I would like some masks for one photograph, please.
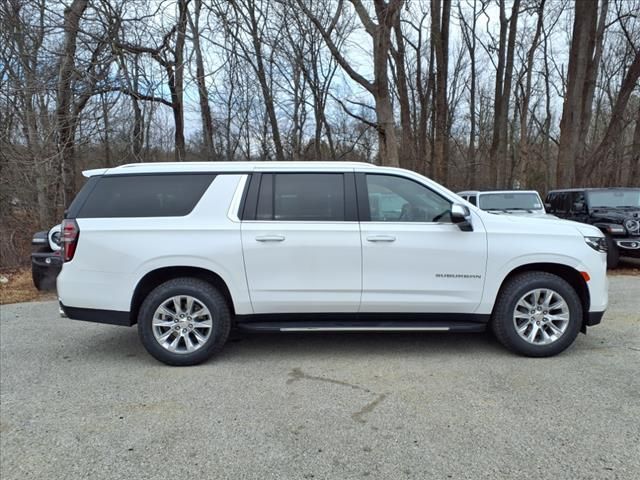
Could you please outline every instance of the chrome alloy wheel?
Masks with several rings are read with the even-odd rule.
[[[178,295],[170,298],[161,303],[154,313],[152,323],[152,331],[157,342],[164,348],[173,353],[182,354],[190,354],[200,349],[208,340],[211,335],[213,325],[211,313],[204,303],[196,298],[188,295]]]
[[[513,319],[514,325],[519,336],[530,344],[537,345],[548,345],[558,340],[565,332],[569,324],[570,314],[568,305],[564,298],[554,290],[542,288],[529,291],[519,299],[514,310]]]

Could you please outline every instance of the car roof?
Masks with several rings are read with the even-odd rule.
[[[264,171],[275,170],[309,170],[330,169],[336,171],[343,171],[356,169],[372,169],[377,167],[372,164],[361,162],[322,162],[310,161],[300,162],[257,161],[253,162],[161,162],[128,164],[116,167],[87,170],[82,173],[86,177],[101,175],[136,174],[149,173],[173,173],[238,172]]]
[[[499,193],[497,194],[504,193],[533,193],[538,194],[537,190],[482,190],[484,191],[476,190],[472,190],[470,191],[463,191],[456,193],[459,195],[483,194],[488,193]]]

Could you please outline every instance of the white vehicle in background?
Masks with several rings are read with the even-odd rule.
[[[579,332],[600,322],[608,303],[604,234],[596,227],[572,222],[493,214],[461,203],[459,196],[417,173],[401,169],[343,162],[183,162],[128,165],[85,172],[89,179],[68,209],[62,227],[64,265],[57,282],[61,313],[72,319],[138,327],[139,338],[152,356],[170,365],[192,365],[206,360],[222,348],[232,327],[258,331],[438,331],[479,332],[491,328],[501,343],[519,354],[538,357],[554,355],[571,346]]]
[[[556,217],[547,213],[545,209],[543,201],[537,191],[533,190],[512,190],[490,191],[463,191],[458,193],[463,199],[485,211],[495,213],[554,218]]]

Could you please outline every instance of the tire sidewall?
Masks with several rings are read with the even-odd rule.
[[[605,239],[607,246],[608,251],[607,252],[607,269],[614,269],[618,266],[620,253],[618,247],[610,235],[605,235]]]
[[[528,278],[528,281],[515,283],[505,289],[500,308],[494,321],[501,322],[502,333],[509,347],[518,353],[528,356],[542,357],[551,356],[561,352],[570,346],[576,338],[582,324],[582,305],[580,299],[574,289],[564,280],[554,275],[548,274]],[[517,303],[526,293],[539,288],[550,289],[555,291],[564,299],[568,306],[570,315],[569,323],[563,335],[556,341],[548,345],[534,345],[521,338],[517,332],[513,320],[514,311]]]
[[[205,282],[192,279],[177,279],[165,283],[155,288],[145,299],[139,311],[138,318],[138,333],[143,344],[149,353],[158,360],[168,365],[181,366],[194,365],[205,361],[220,350],[228,338],[230,327],[230,317],[229,310],[224,299],[220,293],[210,285]],[[154,314],[157,308],[168,299],[178,295],[189,295],[199,300],[208,308],[212,316],[212,332],[206,344],[191,354],[179,354],[170,352],[159,344],[153,333],[152,323]]]

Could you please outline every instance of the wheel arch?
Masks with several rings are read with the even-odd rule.
[[[155,288],[161,284],[174,278],[185,277],[197,278],[206,282],[218,289],[225,299],[232,315],[236,314],[232,296],[229,288],[223,278],[215,272],[201,267],[185,266],[169,266],[155,269],[145,274],[137,283],[132,296],[129,313],[132,326],[136,323],[140,307],[147,295]]]
[[[583,309],[583,330],[589,316],[590,300],[589,289],[585,280],[580,272],[571,266],[557,263],[545,262],[531,263],[519,266],[510,271],[503,280],[498,290],[498,296],[500,295],[505,286],[513,277],[526,272],[546,272],[557,276],[563,279],[572,286],[580,298]]]

